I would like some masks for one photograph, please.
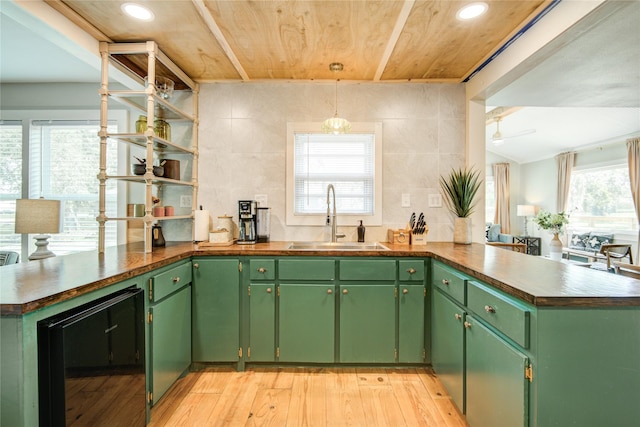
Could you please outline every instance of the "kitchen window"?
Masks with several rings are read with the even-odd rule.
[[[21,242],[20,235],[14,233],[15,229],[15,200],[21,198],[22,190],[22,133],[22,121],[18,120],[4,120],[0,122],[0,157],[2,160],[0,163],[0,249],[21,253]]]
[[[287,225],[325,225],[327,210],[327,186],[332,183],[335,187],[336,203],[339,225],[357,225],[356,220],[362,219],[365,225],[380,225],[382,221],[381,208],[382,204],[381,187],[382,140],[380,123],[368,123],[354,124],[351,133],[337,135],[320,133],[321,123],[294,123],[288,125],[287,162]]]

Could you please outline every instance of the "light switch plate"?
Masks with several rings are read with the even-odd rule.
[[[431,207],[442,207],[442,198],[440,194],[431,194],[429,195],[428,196],[428,206]]]
[[[401,207],[410,207],[410,193],[402,193]]]

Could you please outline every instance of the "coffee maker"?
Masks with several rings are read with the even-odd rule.
[[[257,201],[248,200],[242,200],[238,202],[239,204],[239,234],[237,242],[239,244],[255,244],[257,240],[257,232],[256,228],[257,216]]]

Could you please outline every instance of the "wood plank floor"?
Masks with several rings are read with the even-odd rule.
[[[432,370],[424,368],[251,368],[242,373],[223,366],[191,373],[177,381],[151,412],[151,427],[179,426],[414,426],[463,427],[467,425]]]

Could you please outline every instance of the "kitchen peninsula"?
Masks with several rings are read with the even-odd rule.
[[[341,299],[347,286],[391,286],[402,293],[412,285],[424,287],[424,363],[431,364],[446,385],[455,374],[446,370],[439,373],[440,349],[449,344],[441,341],[439,313],[449,305],[461,313],[460,333],[467,352],[452,356],[466,359],[466,367],[452,383],[466,383],[466,394],[456,401],[454,391],[450,393],[471,425],[491,418],[476,408],[489,407],[496,415],[514,409],[523,425],[632,425],[640,416],[636,402],[640,400],[640,281],[477,244],[430,243],[425,247],[385,245],[390,249],[358,252],[336,250],[302,251],[288,249],[289,241],[253,245],[199,248],[192,243],[171,243],[146,255],[141,243],[108,248],[105,253],[87,252],[5,267],[0,270],[0,289],[2,317],[2,425],[37,425],[37,350],[35,325],[39,320],[131,285],[145,288],[153,272],[190,262],[195,270],[203,260],[235,260],[246,266],[238,275],[240,301],[239,338],[241,353],[236,361],[239,369],[254,361],[247,355],[248,339],[244,332],[248,327],[245,286],[282,286],[289,283],[285,274],[294,261],[323,267],[315,272],[326,277],[310,280],[310,284],[327,283]],[[473,359],[476,331],[481,332],[488,348],[504,347],[508,358],[515,358],[522,371],[518,377],[505,379],[502,370],[483,371],[483,364]],[[506,401],[504,410],[492,405],[490,393],[510,389],[514,383],[520,399]],[[387,278],[354,279],[350,274],[367,274],[368,269],[390,265],[394,272]],[[255,264],[273,266],[279,276],[252,279]],[[417,282],[403,275],[416,260],[425,268]],[[490,389],[474,389],[479,374],[486,374],[482,382]],[[478,398],[478,390],[487,396]],[[397,358],[390,365],[403,362]],[[339,364],[342,358],[330,363]]]

